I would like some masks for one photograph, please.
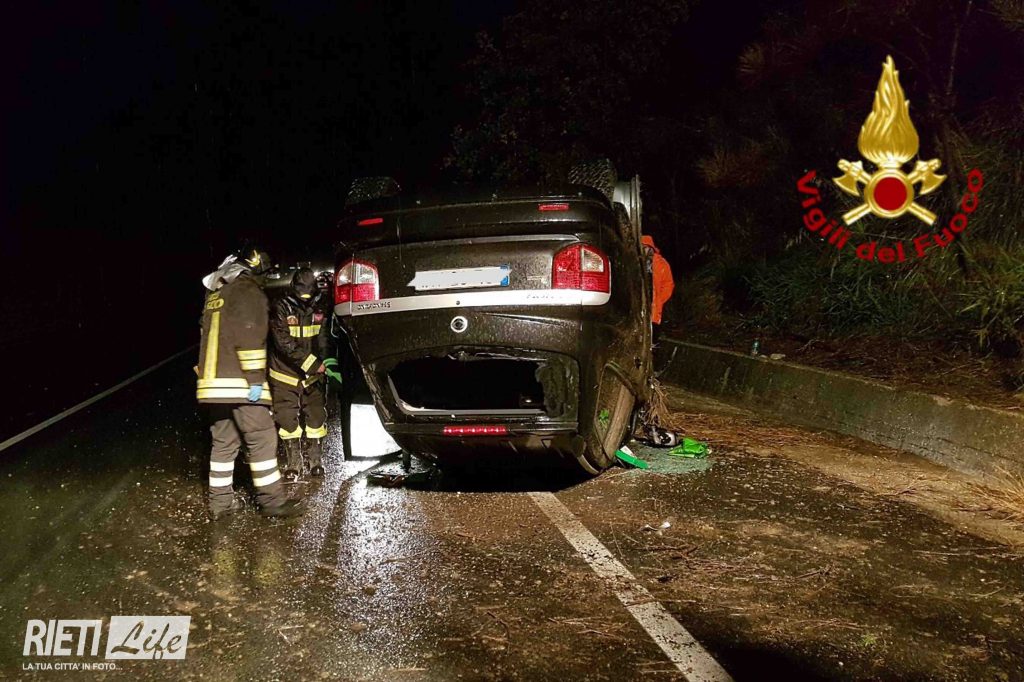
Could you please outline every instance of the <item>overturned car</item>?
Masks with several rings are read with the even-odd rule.
[[[616,450],[629,435],[637,413],[649,398],[651,370],[650,285],[640,241],[639,180],[617,183],[608,168],[581,169],[575,183],[534,190],[461,189],[432,195],[406,196],[387,178],[356,181],[342,222],[334,284],[335,314],[352,347],[386,430],[403,449],[447,465],[550,452],[559,454],[593,475],[613,464]]]

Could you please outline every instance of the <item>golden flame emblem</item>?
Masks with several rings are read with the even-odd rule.
[[[849,225],[870,213],[886,218],[895,218],[909,212],[931,226],[937,216],[915,202],[915,185],[920,184],[917,194],[924,195],[934,191],[946,178],[936,173],[942,163],[937,158],[927,161],[917,160],[913,171],[907,175],[901,167],[918,154],[919,138],[909,114],[909,102],[905,97],[893,59],[890,55],[885,61],[871,111],[861,129],[858,141],[858,148],[862,156],[875,164],[878,169],[873,173],[866,172],[862,161],[850,162],[843,159],[837,165],[844,175],[833,179],[836,185],[849,194],[863,198],[864,203],[843,215],[844,222]],[[859,184],[866,185],[862,195]]]

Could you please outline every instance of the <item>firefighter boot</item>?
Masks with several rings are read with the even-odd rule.
[[[209,511],[209,516],[210,520],[215,522],[238,513],[245,509],[245,504],[243,500],[237,496],[232,495],[230,503],[226,507],[215,509],[211,507]]]
[[[281,503],[274,505],[261,507],[259,511],[260,515],[269,518],[290,518],[300,516],[305,513],[305,506],[301,500],[293,499],[287,499]]]
[[[302,465],[300,439],[289,439],[284,441],[285,461],[283,476],[286,482],[295,482],[299,477]]]
[[[322,463],[322,454],[321,439],[317,438],[309,438],[307,442],[306,452],[309,469],[311,476],[320,477],[324,475],[324,469]]]

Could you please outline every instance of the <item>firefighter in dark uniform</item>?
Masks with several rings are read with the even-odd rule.
[[[290,290],[274,302],[270,318],[270,328],[272,344],[269,375],[273,390],[273,410],[278,427],[278,434],[284,445],[286,462],[284,468],[285,480],[295,481],[302,473],[302,437],[304,433],[306,462],[312,476],[322,476],[324,472],[322,461],[322,441],[326,434],[326,387],[325,366],[329,347],[328,313],[324,308],[314,272],[308,268],[300,268],[293,276]]]
[[[208,292],[202,318],[202,332],[198,367],[197,400],[210,411],[212,442],[209,479],[209,508],[211,519],[216,520],[241,510],[245,505],[234,494],[232,485],[235,460],[244,439],[261,515],[273,517],[297,516],[303,512],[301,503],[288,497],[282,484],[276,456],[277,442],[273,419],[270,411],[271,397],[266,377],[267,359],[268,301],[256,277],[270,267],[269,258],[265,253],[248,249],[239,256],[230,256],[218,270],[203,279]]]

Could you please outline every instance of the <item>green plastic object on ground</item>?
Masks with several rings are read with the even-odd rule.
[[[708,453],[708,448],[707,444],[684,436],[682,443],[671,449],[667,454],[687,458],[701,459],[706,457]]]
[[[645,469],[649,468],[648,463],[634,455],[628,446],[624,446],[614,453],[621,463],[640,469]]]
[[[325,368],[325,374],[326,376],[335,380],[340,384],[342,383],[342,378],[340,373],[337,369],[338,363],[337,359],[333,358],[328,358],[323,361]]]

